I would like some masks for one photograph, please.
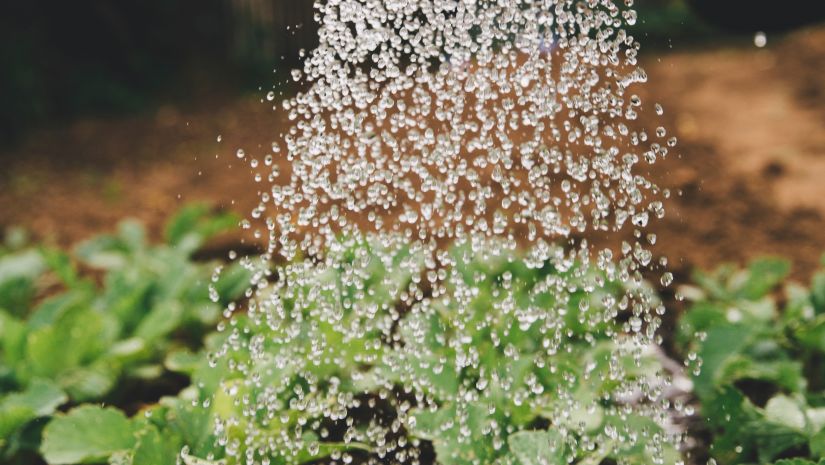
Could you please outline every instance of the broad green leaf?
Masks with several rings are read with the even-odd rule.
[[[747,441],[753,444],[756,450],[759,461],[763,463],[773,461],[788,451],[794,450],[807,444],[808,440],[807,436],[797,428],[781,424],[775,421],[757,420],[744,425],[746,429],[742,431],[743,434],[739,441]]]
[[[36,416],[44,416],[52,414],[59,406],[68,400],[65,393],[50,381],[39,379],[34,379],[26,389],[20,392],[9,395],[3,399],[2,404],[12,404],[26,407],[32,411]]]
[[[101,235],[80,243],[75,249],[75,255],[82,261],[90,266],[102,269],[109,270],[123,268],[128,261],[128,249],[119,238],[107,235]]]
[[[34,381],[23,391],[8,395],[0,400],[0,438],[5,437],[29,421],[38,417],[50,415],[62,404],[68,400],[66,394],[51,382],[39,379]]]
[[[801,408],[798,401],[783,395],[779,395],[770,399],[765,406],[765,415],[767,420],[792,428],[801,430],[805,428],[806,424],[806,419],[805,414]]]
[[[175,465],[181,448],[174,436],[158,432],[157,428],[151,425],[149,425],[137,434],[137,440],[132,459],[131,465]]]
[[[29,309],[35,294],[35,279],[45,271],[45,263],[41,255],[34,249],[0,257],[0,308],[19,316],[25,314]]]
[[[87,405],[72,410],[66,414],[55,417],[44,429],[41,452],[48,463],[52,465],[87,463],[98,463],[106,460],[114,453],[131,449],[136,443],[137,425],[118,410]]]
[[[27,332],[28,330],[25,323],[1,310],[0,311],[0,350],[0,354],[2,362],[13,369],[24,365],[24,361]]]
[[[177,301],[166,301],[155,304],[144,318],[140,322],[134,332],[134,336],[142,339],[149,344],[153,344],[156,340],[166,336],[176,329],[182,321],[184,314],[184,310],[182,304]]]
[[[749,299],[757,299],[765,295],[777,286],[789,273],[791,266],[787,260],[779,258],[765,257],[752,261],[749,265],[747,271],[748,277],[741,287],[738,293],[742,298]]]
[[[608,455],[615,460],[634,465],[646,465],[652,463],[677,463],[678,453],[666,442],[655,441],[654,437],[663,433],[662,429],[653,418],[636,414],[607,415],[605,423],[610,425],[617,433],[614,449]]]
[[[123,336],[130,335],[145,316],[152,302],[152,292],[156,282],[156,278],[152,272],[140,266],[136,266],[108,272],[104,282],[105,290],[96,303],[105,313],[116,316],[119,329],[118,335]]]
[[[820,352],[825,354],[825,314],[820,314],[813,321],[800,322],[794,332],[797,339],[806,348]]]
[[[143,251],[146,245],[146,233],[143,225],[136,220],[128,219],[118,223],[118,237],[131,253],[135,253]]]
[[[823,458],[825,461],[825,429],[822,429],[810,438],[809,445],[810,451],[813,456]]]
[[[122,364],[134,363],[146,359],[149,348],[145,340],[134,337],[133,338],[123,339],[113,343],[109,348],[107,355],[118,361]]]
[[[101,359],[93,363],[85,366],[68,369],[60,374],[57,379],[58,383],[67,391],[73,400],[83,402],[96,400],[102,397],[113,389],[120,373],[120,367],[113,360]]]
[[[91,306],[94,295],[92,287],[81,287],[72,289],[65,293],[48,298],[42,302],[31,312],[27,321],[27,325],[30,330],[35,330],[55,323],[67,313],[75,310],[81,307],[85,308]]]
[[[825,407],[806,407],[805,410],[806,421],[807,420],[806,426],[809,433],[812,434],[816,433],[825,428]]]
[[[45,247],[41,249],[41,253],[49,267],[60,279],[67,287],[74,287],[78,282],[80,278],[70,256],[59,250]]]
[[[76,308],[63,315],[54,323],[29,333],[26,346],[27,358],[33,375],[51,378],[87,362],[94,360],[103,350],[102,345],[105,341],[100,337],[104,332],[102,317],[94,312],[80,308]]]
[[[4,245],[8,250],[15,251],[24,248],[29,240],[28,233],[24,227],[13,226],[6,229],[3,235]]]
[[[192,353],[192,352],[186,349],[181,349],[170,352],[166,357],[164,361],[164,366],[169,370],[175,372],[183,373],[191,376],[201,365],[204,359],[202,355]]]
[[[799,362],[782,358],[777,360],[766,357],[760,357],[753,353],[753,346],[749,351],[743,354],[735,354],[728,358],[724,364],[718,371],[715,378],[715,385],[730,385],[744,379],[765,381],[781,387],[790,392],[794,393],[803,392],[806,382],[802,372],[802,366]],[[772,344],[772,340],[761,341],[767,345]],[[776,358],[783,354],[778,354]]]
[[[480,403],[469,403],[463,407],[467,412],[459,412],[455,404],[444,405],[434,411],[430,410],[418,410],[414,411],[415,425],[413,429],[413,434],[418,437],[428,439],[432,442],[435,449],[438,463],[448,465],[470,465],[479,461],[486,463],[492,462],[498,454],[492,446],[491,438],[485,431],[485,426],[494,418],[502,428],[505,420],[497,413],[491,417],[487,406]],[[469,430],[469,438],[462,433],[465,428],[459,423],[462,419],[466,419],[466,426]]]
[[[749,342],[754,332],[752,328],[741,325],[725,325],[711,328],[707,331],[707,335],[703,343],[699,354],[703,362],[701,373],[694,378],[695,393],[702,399],[708,398],[716,388],[724,366],[730,359],[745,348]]]
[[[161,404],[166,407],[163,413],[163,420],[167,426],[163,433],[164,435],[173,434],[180,438],[180,443],[188,446],[192,454],[199,457],[206,457],[209,453],[217,454],[221,451],[215,447],[215,439],[212,433],[213,408],[192,407],[192,399],[179,395],[178,397],[161,399]]]
[[[221,271],[218,281],[214,285],[223,305],[241,297],[246,290],[250,286],[251,272],[236,262]]]
[[[206,241],[221,232],[235,228],[238,224],[239,218],[232,213],[212,213],[207,205],[201,204],[194,204],[185,207],[167,223],[165,234],[166,241],[188,253],[194,251]]]
[[[186,235],[196,232],[198,224],[208,215],[209,207],[204,204],[193,204],[184,207],[169,220],[166,225],[164,235],[166,241],[171,244],[176,244],[182,241]]]
[[[557,425],[562,425],[571,430],[583,433],[595,432],[602,424],[605,416],[604,409],[597,401],[595,392],[591,392],[581,386],[573,397],[573,405],[567,402],[558,402],[557,406],[542,410],[542,416]]]
[[[738,456],[755,453],[756,447],[755,440],[749,435],[751,431],[750,426],[759,419],[760,415],[756,408],[743,394],[733,387],[727,386],[718,391],[712,391],[713,395],[704,399],[701,407],[703,416],[706,420],[710,431],[714,436],[714,447],[713,454],[720,463],[735,463]]]
[[[516,457],[520,465],[565,465],[568,463],[566,459],[566,445],[562,437],[558,432],[551,430],[545,431],[521,431],[510,435],[507,440],[510,450]]]
[[[23,405],[19,405],[6,401],[3,398],[0,402],[0,450],[2,450],[10,440],[12,435],[20,428],[27,423],[37,417],[30,408]]]
[[[25,251],[0,257],[0,283],[19,278],[34,279],[45,270],[45,262],[41,254],[34,249]]]

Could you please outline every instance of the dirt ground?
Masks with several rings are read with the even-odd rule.
[[[767,48],[737,45],[644,55],[649,81],[644,92],[648,101],[663,104],[667,124],[680,140],[678,149],[657,170],[658,182],[681,192],[670,201],[666,219],[652,226],[658,236],[658,251],[669,257],[672,269],[683,276],[695,266],[707,268],[725,261],[740,262],[761,254],[779,254],[795,260],[795,277],[806,280],[825,250],[825,77],[825,27],[798,32],[770,42]],[[264,100],[255,98],[224,102],[200,102],[187,108],[162,107],[154,114],[115,119],[91,119],[35,132],[13,149],[0,149],[0,226],[23,225],[37,238],[67,245],[113,227],[124,216],[142,219],[156,235],[167,217],[186,202],[202,200],[245,214],[255,206],[259,188],[246,165],[239,163],[234,153],[241,146],[250,154],[265,154],[285,124]]]

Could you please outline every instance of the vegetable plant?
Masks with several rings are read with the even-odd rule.
[[[183,209],[167,226],[163,245],[149,245],[142,227],[132,220],[121,223],[116,234],[100,236],[79,245],[72,254],[45,247],[26,247],[15,232],[0,256],[0,457],[10,460],[37,447],[42,427],[58,409],[86,402],[106,402],[133,409],[143,400],[131,398],[137,391],[129,387],[136,385],[145,390],[154,385],[162,386],[169,373],[161,364],[166,353],[176,347],[199,347],[204,333],[216,324],[222,308],[242,295],[248,280],[248,272],[240,266],[233,266],[212,283],[214,263],[196,263],[191,256],[206,240],[238,222],[232,215],[211,213],[205,206],[196,205]],[[210,298],[210,283],[215,289],[218,299]]]
[[[188,464],[241,463],[305,463],[322,459],[346,463],[358,458],[409,463],[478,464],[598,463],[617,459],[624,463],[648,463],[662,455],[666,462],[679,460],[676,451],[669,448],[659,423],[642,415],[637,406],[646,400],[633,398],[634,381],[653,380],[660,367],[654,357],[625,350],[610,336],[624,332],[608,311],[610,300],[623,291],[609,282],[595,290],[584,284],[601,279],[581,272],[571,260],[564,271],[548,263],[532,267],[518,254],[481,257],[462,247],[450,251],[455,264],[446,281],[457,290],[473,279],[482,291],[463,303],[441,295],[417,294],[406,308],[397,297],[420,287],[425,266],[417,253],[402,246],[388,250],[377,244],[344,238],[329,251],[340,268],[302,261],[284,265],[275,270],[278,277],[256,299],[276,299],[276,316],[250,302],[247,312],[234,314],[219,330],[208,337],[200,354],[183,348],[169,353],[165,367],[191,375],[192,386],[129,419],[115,410],[97,406],[82,406],[57,416],[46,428],[41,452],[49,463],[97,462],[174,464],[179,459]],[[564,273],[578,276],[581,285],[563,301],[554,301],[546,286]],[[536,319],[528,310],[554,315],[559,328],[557,345],[543,340],[547,333],[535,329]],[[120,433],[100,436],[77,433],[92,430],[97,424],[109,424]],[[319,317],[329,310],[338,310],[336,325]]]
[[[681,319],[678,337],[689,360],[701,361],[701,371],[695,363],[694,385],[711,441],[710,455],[720,464],[757,463],[808,464],[825,459],[825,271],[815,273],[809,288],[788,282],[781,290],[791,265],[783,259],[763,258],[752,262],[743,271],[727,264],[711,273],[696,272],[694,279],[698,286],[686,289],[685,293],[694,302]]]

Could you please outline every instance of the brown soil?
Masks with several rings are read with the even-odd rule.
[[[817,265],[825,247],[825,79],[825,28],[797,32],[787,38],[772,40],[767,48],[729,47],[647,56],[645,67],[650,77],[645,92],[648,103],[659,102],[665,107],[666,124],[680,139],[678,150],[656,169],[660,183],[682,193],[672,198],[666,219],[652,226],[658,235],[658,250],[670,258],[671,267],[682,274],[695,266],[707,268],[724,261],[743,261],[760,254],[780,254],[794,260],[796,277],[805,278]],[[268,103],[254,98],[190,109],[163,107],[153,115],[113,120],[84,120],[68,126],[35,132],[16,148],[0,151],[0,226],[23,225],[37,237],[67,245],[113,227],[123,217],[136,217],[146,222],[156,235],[167,217],[187,201],[202,200],[245,214],[255,206],[261,184],[255,184],[248,166],[233,155],[242,146],[247,153],[263,155],[286,125]]]

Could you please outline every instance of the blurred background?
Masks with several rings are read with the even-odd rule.
[[[124,217],[138,217],[156,234],[164,220],[186,202],[201,200],[245,215],[255,204],[260,187],[233,155],[239,147],[254,155],[265,153],[287,124],[271,106],[292,93],[288,71],[298,64],[299,50],[315,47],[312,0],[80,0],[76,1],[36,0],[5,2],[0,23],[0,230],[20,225],[37,239],[65,246],[111,228]],[[740,261],[764,253],[779,253],[796,261],[796,273],[803,275],[813,269],[825,245],[825,24],[825,2],[814,0],[787,2],[740,0],[636,0],[640,18],[632,31],[642,44],[642,63],[650,78],[642,97],[665,106],[665,124],[681,140],[678,152],[657,169],[662,183],[675,192],[668,218],[657,226],[660,247],[676,270],[712,266],[724,260]],[[275,91],[274,102],[265,96]]]

